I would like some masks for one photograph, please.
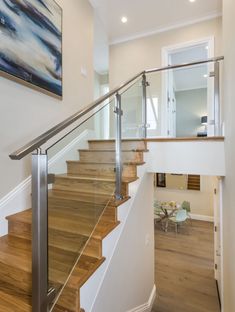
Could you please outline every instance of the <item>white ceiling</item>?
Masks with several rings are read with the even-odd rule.
[[[215,17],[221,14],[222,8],[222,0],[197,0],[194,3],[190,3],[189,0],[110,0],[89,0],[95,9],[100,18],[103,23],[111,43],[120,42],[149,34],[162,31],[173,28],[178,27],[195,22]],[[128,19],[128,23],[124,24],[120,20],[122,16],[126,16]]]

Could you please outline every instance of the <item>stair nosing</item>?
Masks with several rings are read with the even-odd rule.
[[[93,161],[95,162],[90,161],[88,162],[77,160],[69,160],[65,162],[69,163],[84,164],[84,165],[91,164],[96,164],[101,165],[99,164],[106,165],[116,165],[116,163],[114,162],[105,162],[99,163],[101,162],[97,162]],[[138,166],[143,165],[147,162],[141,161],[143,162],[137,162],[133,161],[131,162],[125,161],[124,160],[123,165],[131,165],[136,166],[134,165]]]
[[[114,152],[115,154],[116,150],[114,149],[78,149],[78,151],[87,152]],[[123,149],[122,152],[149,152],[149,150],[147,149]]]
[[[55,176],[55,179],[68,179],[86,181],[91,181],[104,182],[108,182],[115,183],[116,181],[116,179],[115,178],[103,177],[99,177],[85,176],[77,174],[59,174]],[[138,177],[128,178],[124,177],[126,178],[123,178],[122,183],[130,183],[134,182],[139,179]]]

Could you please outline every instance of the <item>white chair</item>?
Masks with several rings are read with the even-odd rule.
[[[186,222],[189,217],[188,218],[187,211],[185,209],[181,209],[177,211],[175,215],[169,218],[169,221],[173,222],[175,225],[175,230],[177,234],[178,232],[178,226]]]

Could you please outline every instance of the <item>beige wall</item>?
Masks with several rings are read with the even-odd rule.
[[[1,104],[0,111],[0,136],[1,140],[0,151],[0,164],[1,168],[0,185],[0,198],[11,190],[30,174],[30,162],[29,158],[22,161],[13,161],[8,158],[8,154],[42,133],[89,103],[93,98],[93,10],[87,0],[57,0],[63,10],[63,86],[64,94],[62,102],[53,98],[32,90],[14,82],[1,78],[0,83]],[[87,79],[81,75],[81,66],[87,69]]]
[[[183,190],[170,189],[160,188],[155,188],[155,198],[160,201],[175,201],[180,204],[184,201],[189,201],[191,206],[191,213],[197,215],[208,216],[213,217],[214,215],[213,197],[214,181],[213,182],[214,177],[205,176],[201,176],[201,191]]]
[[[224,46],[224,54],[225,58],[224,65],[224,100],[225,134],[226,138],[225,143],[226,169],[226,177],[224,183],[224,190],[223,197],[224,201],[223,206],[223,215],[224,253],[223,251],[224,259],[224,312],[230,312],[235,311],[235,245],[234,241],[235,237],[235,160],[235,125],[234,120],[235,112],[234,97],[235,75],[234,77],[235,69],[235,42],[234,38],[235,18],[235,0],[223,0],[223,24]]]
[[[222,42],[221,34],[222,30],[221,25],[221,18],[210,20],[202,23],[196,24],[162,33],[138,39],[119,44],[113,45],[110,48],[110,86],[114,87],[142,70],[161,66],[161,48],[167,46],[203,38],[210,36],[215,36],[215,54],[217,55],[221,54],[221,40]]]

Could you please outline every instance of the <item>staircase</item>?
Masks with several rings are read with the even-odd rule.
[[[49,222],[49,282],[55,288],[62,291],[56,305],[52,311],[59,312],[85,312],[80,306],[80,288],[105,260],[102,254],[102,240],[114,229],[120,224],[117,218],[117,208],[129,199],[128,185],[137,179],[137,166],[144,164],[143,154],[147,151],[145,140],[123,140],[122,145],[123,171],[122,176],[122,191],[123,199],[118,201],[113,196],[115,185],[115,140],[93,140],[89,142],[89,149],[79,150],[79,161],[67,161],[67,172],[55,176],[53,183],[48,192]],[[32,284],[31,247],[32,212],[30,209],[7,217],[9,231],[8,235],[0,238],[0,312],[24,312],[32,311],[31,302]],[[68,280],[69,273],[73,262],[75,266]],[[62,286],[67,279],[67,284],[62,290]],[[75,261],[80,253],[80,258],[76,264]]]

